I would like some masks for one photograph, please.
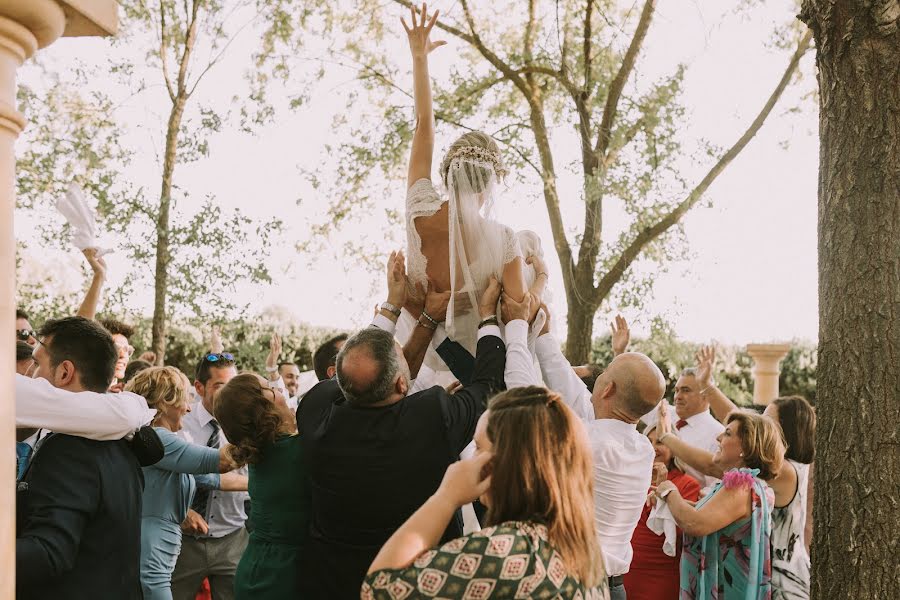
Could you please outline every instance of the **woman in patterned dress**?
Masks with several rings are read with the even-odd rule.
[[[593,483],[590,448],[580,422],[557,394],[539,386],[512,389],[495,397],[479,421],[475,432],[476,454],[449,467],[437,492],[386,542],[372,564],[362,588],[362,599],[441,597],[464,598],[588,598],[609,600],[608,587],[593,518]],[[477,498],[488,507],[487,528],[439,546],[436,545],[457,508]]]
[[[814,459],[815,415],[813,407],[800,395],[776,398],[766,408],[763,414],[778,423],[786,444],[785,460],[777,473],[766,481],[775,494],[775,505],[772,513],[773,529],[771,538],[772,550],[772,588],[774,600],[808,600],[810,589],[810,563],[809,548],[812,532],[812,484],[810,466]],[[708,346],[698,353],[698,382],[716,415],[721,415],[724,424],[726,416],[739,408],[714,385],[711,375],[716,351]],[[723,472],[712,460],[712,454],[685,444],[673,436],[667,436],[665,442],[678,458],[708,475],[720,478]]]
[[[735,411],[729,415],[727,428],[718,438],[720,447],[713,459],[724,471],[721,484],[694,506],[682,498],[676,486],[667,480],[657,487],[656,497],[666,502],[679,527],[684,530],[684,548],[682,553],[680,586],[682,600],[768,600],[771,596],[771,514],[775,496],[764,480],[779,472],[784,456],[784,445],[780,430],[771,419],[751,412]]]

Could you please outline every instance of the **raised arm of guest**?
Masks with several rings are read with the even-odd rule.
[[[190,443],[172,432],[161,428],[157,430],[164,447],[164,457],[155,466],[162,469],[175,472],[198,475],[213,473],[226,473],[240,467],[230,456],[230,444],[218,449]]]
[[[667,405],[664,401],[659,404],[659,417],[657,421],[657,427],[658,441],[670,449],[675,457],[706,475],[718,479],[722,478],[724,471],[721,465],[714,462],[712,453],[704,449],[692,446],[671,433],[671,425],[667,417]]]
[[[460,453],[472,440],[478,419],[486,409],[488,399],[505,388],[504,376],[506,359],[506,348],[501,336],[499,326],[490,322],[492,317],[496,321],[496,307],[501,291],[499,282],[493,276],[486,290],[479,300],[479,311],[483,325],[478,329],[476,352],[472,382],[458,389],[453,395],[442,394],[441,400],[444,404],[443,411],[448,427],[448,433],[454,454]]]
[[[561,351],[561,345],[552,333],[550,327],[551,317],[545,305],[544,308],[547,314],[547,321],[537,340],[535,350],[540,366],[544,381],[548,388],[560,394],[566,404],[584,421],[592,421],[596,418],[591,400],[591,392],[577,375],[569,362]]]
[[[627,321],[620,315],[616,315],[614,321],[610,323],[611,335],[611,340],[613,355],[617,356],[626,352],[630,339],[630,332]]]
[[[224,350],[224,345],[221,339],[221,335],[220,328],[214,324],[211,328],[210,348],[210,352],[214,354],[221,354]]]
[[[85,248],[83,253],[89,264],[93,273],[92,280],[84,299],[76,314],[78,316],[93,320],[96,315],[101,292],[106,279],[106,271],[107,269],[105,261],[102,257],[97,255],[97,248]]]
[[[715,361],[715,347],[711,345],[700,349],[696,356],[698,365],[697,378],[700,393],[709,403],[711,411],[720,422],[726,423],[728,415],[739,407],[717,388],[713,380],[712,374]]]
[[[290,396],[283,379],[279,371],[279,359],[282,349],[282,342],[280,336],[274,331],[270,340],[270,350],[266,358],[265,365],[266,375],[271,387],[278,390],[286,397]]]
[[[517,302],[504,292],[501,297],[501,316],[505,325],[506,358],[505,379],[507,389],[537,385],[542,385],[534,370],[532,355],[528,348],[528,338],[529,320],[532,315],[532,306],[536,301],[530,292],[526,294],[522,302]]]
[[[428,55],[435,49],[445,44],[445,41],[431,41],[430,35],[440,13],[436,11],[429,19],[424,3],[418,15],[414,7],[410,6],[411,26],[404,19],[400,19],[408,36],[408,40],[413,62],[413,73],[414,99],[417,123],[413,139],[408,171],[408,187],[420,179],[431,179],[435,127],[431,86],[428,64]]]
[[[116,440],[125,437],[152,420],[157,411],[149,409],[143,397],[127,392],[112,394],[85,391],[81,392],[72,392],[55,387],[43,378],[32,379],[17,374],[15,378],[16,428],[44,428],[57,432],[101,441]]]

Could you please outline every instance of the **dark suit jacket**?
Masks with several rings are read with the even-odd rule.
[[[322,382],[307,393],[296,412],[300,435],[309,459],[312,488],[312,516],[306,557],[301,567],[301,577],[310,588],[310,597],[334,600],[358,598],[362,581],[376,554],[391,535],[437,490],[445,471],[472,439],[478,419],[484,411],[489,397],[504,388],[505,346],[499,337],[486,336],[478,342],[473,382],[451,396],[439,386],[411,395],[392,405],[381,407],[358,407],[346,402],[335,380]],[[460,516],[449,525],[443,538],[447,540],[463,535]]]
[[[94,599],[142,599],[139,575],[143,475],[135,457],[125,440],[101,442],[55,433],[47,438],[34,455],[17,492],[16,584],[17,598]]]

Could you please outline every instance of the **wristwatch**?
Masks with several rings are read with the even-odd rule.
[[[401,309],[392,304],[388,302],[383,302],[380,307],[380,309],[385,310],[393,314],[397,317],[399,317],[401,313]]]

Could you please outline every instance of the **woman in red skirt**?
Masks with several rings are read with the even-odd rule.
[[[682,531],[677,529],[677,543],[675,556],[670,557],[663,552],[664,535],[657,535],[647,527],[647,520],[651,510],[650,506],[645,506],[640,520],[632,537],[633,556],[629,572],[622,577],[628,600],[678,600],[680,576],[679,569],[682,547]],[[655,428],[651,428],[646,432],[656,452],[653,475],[653,486],[666,480],[673,481],[684,499],[692,501],[699,500],[700,486],[694,478],[678,469],[671,450],[658,442]]]

